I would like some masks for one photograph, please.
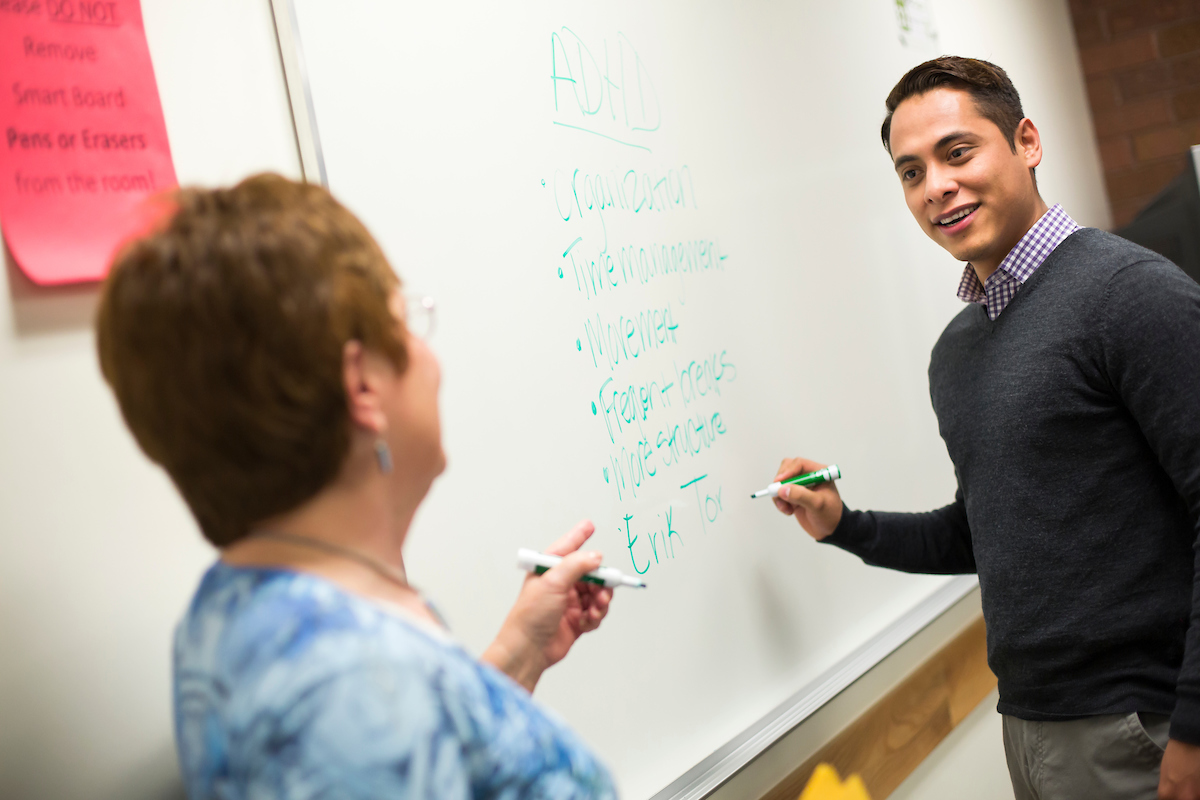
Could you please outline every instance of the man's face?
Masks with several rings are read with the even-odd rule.
[[[959,260],[970,261],[983,276],[989,275],[1045,210],[1029,171],[1041,161],[1040,137],[1031,122],[1024,119],[1018,128],[1015,154],[1008,139],[993,122],[980,115],[971,96],[960,89],[939,88],[904,100],[893,113],[890,141],[896,172],[902,183],[908,207],[927,235]]]

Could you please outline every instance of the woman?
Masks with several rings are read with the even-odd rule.
[[[176,634],[174,657],[176,737],[188,792],[193,799],[262,797],[603,797],[615,794],[607,771],[567,728],[539,708],[529,697],[543,670],[563,658],[578,636],[599,626],[612,593],[576,581],[600,563],[599,553],[578,551],[594,528],[582,522],[549,549],[565,559],[541,578],[529,577],[493,644],[476,662],[448,637],[435,611],[407,581],[402,550],[412,517],[445,462],[440,440],[437,360],[415,331],[432,309],[418,303],[410,314],[394,274],[367,230],[323,189],[264,174],[225,190],[182,190],[163,226],[121,251],[105,284],[97,322],[100,363],[129,427],[146,454],[167,471],[221,557],[204,577]]]

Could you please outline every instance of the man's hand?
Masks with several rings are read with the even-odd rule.
[[[1161,764],[1158,797],[1162,800],[1200,800],[1200,747],[1171,739],[1168,743]]]
[[[832,533],[840,521],[843,507],[840,495],[833,480],[809,488],[792,485],[780,487],[779,494],[773,501],[780,512],[794,517],[808,534],[819,541]],[[779,481],[825,468],[827,465],[801,458],[783,459],[774,481]]]
[[[597,629],[607,612],[612,595],[612,589],[578,581],[588,572],[601,566],[601,554],[594,552],[579,552],[579,548],[594,533],[594,524],[584,520],[545,551],[549,554],[564,556],[560,563],[540,576],[531,574],[526,578],[518,598],[496,638],[481,658],[492,664],[532,692],[543,671],[562,659],[581,634]]]

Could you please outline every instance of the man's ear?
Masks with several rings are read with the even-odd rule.
[[[362,343],[356,340],[346,342],[343,351],[343,378],[348,410],[352,424],[373,434],[383,434],[387,428],[387,418],[383,411],[381,393],[383,378],[380,365],[367,352]]]
[[[1039,132],[1030,118],[1023,118],[1018,124],[1014,138],[1017,154],[1023,158],[1026,167],[1030,169],[1036,168],[1042,160],[1042,146]]]

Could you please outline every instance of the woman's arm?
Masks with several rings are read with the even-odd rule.
[[[517,600],[494,641],[482,655],[481,660],[504,672],[531,692],[545,669],[561,660],[581,634],[597,629],[607,612],[613,589],[578,582],[583,575],[601,565],[601,554],[591,551],[580,553],[579,549],[595,530],[591,521],[583,521],[545,551],[551,554],[564,556],[560,563],[540,576],[531,575],[526,578]]]

